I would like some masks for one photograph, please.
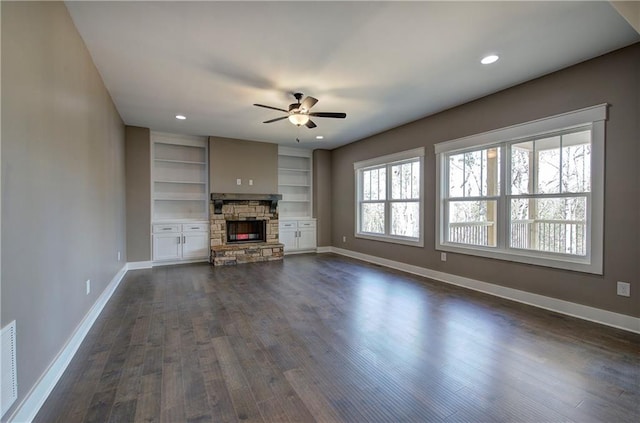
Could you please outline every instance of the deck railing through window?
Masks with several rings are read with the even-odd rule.
[[[464,222],[460,223],[449,223],[449,242],[483,246],[489,246],[489,231],[492,227],[494,223],[492,222]]]
[[[586,222],[575,220],[520,220],[511,222],[510,248],[527,249],[583,256],[586,254]],[[482,246],[491,246],[491,232],[493,228],[494,222],[460,222],[449,224],[449,231],[448,242]]]

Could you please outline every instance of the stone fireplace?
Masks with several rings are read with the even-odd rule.
[[[279,244],[279,227],[277,207],[277,203],[281,196],[277,194],[262,195],[258,194],[220,194],[212,193],[210,207],[210,234],[211,262],[214,266],[278,260],[283,259],[283,244]]]

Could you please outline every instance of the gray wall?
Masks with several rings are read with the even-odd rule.
[[[146,128],[126,126],[125,134],[126,156],[126,220],[127,262],[151,261],[150,231],[151,219],[151,192],[150,169],[151,164],[150,155],[150,130]]]
[[[332,245],[355,251],[535,293],[633,316],[640,316],[639,298],[640,290],[640,212],[640,144],[638,140],[640,112],[640,44],[629,47],[403,126],[332,151],[332,200],[333,208]],[[447,262],[441,262],[435,247],[435,158],[433,144],[440,142],[607,102],[611,105],[606,126],[604,276],[599,276],[450,253]],[[420,146],[426,146],[425,169],[425,248],[396,245],[354,238],[354,162]],[[631,283],[631,298],[616,296],[616,284],[619,280]],[[342,243],[342,235],[348,236],[347,244]]]
[[[14,410],[56,357],[101,293],[125,263],[125,201],[124,126],[63,3],[1,2],[2,60],[2,214],[1,325],[17,320],[17,360],[19,396]],[[85,282],[91,279],[92,293],[85,295]],[[122,262],[117,261],[117,251],[122,253]]]
[[[278,154],[278,146],[273,144],[218,137],[209,137],[209,156],[210,190],[213,193],[251,193],[272,194],[278,192],[277,182],[278,178],[277,168]],[[242,179],[242,185],[236,185],[236,179]],[[253,186],[249,186],[249,179],[253,179]]]
[[[331,229],[332,225],[331,212],[331,151],[318,149],[313,151],[313,215],[316,219],[317,233],[317,244],[319,247],[332,245],[331,238]]]

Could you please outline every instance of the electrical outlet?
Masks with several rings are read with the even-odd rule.
[[[253,184],[253,179],[249,179],[249,185],[252,186]]]
[[[623,282],[618,280],[617,285],[617,295],[621,296],[630,297],[630,283]]]
[[[89,278],[86,282],[86,295],[89,295],[91,290],[91,282]]]
[[[117,261],[120,262],[121,260],[121,253],[119,250],[117,253]]]
[[[342,238],[342,242],[345,243],[346,243],[346,236],[343,236]]]
[[[441,261],[446,262],[447,260],[447,253],[443,252],[441,252]]]
[[[237,185],[241,185],[242,183],[242,181],[239,177],[236,181]]]

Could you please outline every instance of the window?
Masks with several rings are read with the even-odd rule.
[[[604,155],[604,121],[606,117],[606,104],[436,145],[438,172],[438,193],[436,249],[593,273],[602,273],[602,251]]]
[[[411,245],[423,246],[422,213],[423,206],[422,173],[424,149],[420,148],[408,151],[365,161],[354,163],[356,178],[356,237],[380,240]]]

